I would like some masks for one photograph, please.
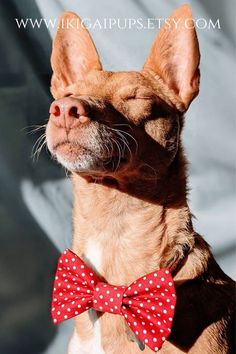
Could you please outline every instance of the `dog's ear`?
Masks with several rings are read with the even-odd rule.
[[[174,11],[174,13],[169,17],[157,36],[152,47],[149,55],[144,65],[144,70],[148,70],[155,75],[157,74],[168,86],[171,89],[176,93],[183,104],[186,110],[193,99],[198,93],[199,89],[200,73],[198,68],[200,60],[199,46],[192,16],[190,5],[183,5]]]
[[[51,92],[56,99],[63,95],[65,88],[79,80],[83,80],[90,70],[102,70],[102,66],[100,62],[98,54],[91,37],[89,33],[77,15],[71,12],[65,12],[60,19],[58,29],[53,44],[51,59],[51,63],[53,71],[53,74],[51,82]]]

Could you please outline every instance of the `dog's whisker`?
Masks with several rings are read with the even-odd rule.
[[[46,133],[43,133],[36,141],[32,149],[32,153],[31,156],[34,162],[35,161],[38,159],[38,158],[42,150],[42,149],[46,144]]]
[[[21,131],[24,131],[28,129],[32,129],[31,130],[26,132],[26,134],[33,134],[41,130],[46,128],[46,124],[42,124],[44,125],[37,125],[27,126],[21,129]]]
[[[136,154],[138,150],[138,143],[137,141],[132,135],[125,131],[120,129],[114,128],[109,127],[109,129],[117,133],[118,135],[118,133],[125,134],[133,140],[136,146]]]

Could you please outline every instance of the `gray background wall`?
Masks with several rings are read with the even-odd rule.
[[[64,171],[56,163],[51,161],[48,153],[44,150],[35,164],[31,158],[32,147],[40,134],[29,135],[24,128],[37,124],[44,124],[48,116],[48,108],[52,99],[49,92],[50,72],[49,59],[53,30],[48,31],[44,26],[39,29],[18,29],[14,19],[24,17],[36,17],[55,18],[65,10],[73,10],[81,16],[101,20],[105,17],[128,18],[166,17],[183,2],[177,0],[167,1],[122,0],[118,2],[89,0],[35,0],[2,0],[0,16],[1,32],[0,81],[0,282],[0,354],[65,354],[69,334],[72,326],[72,321],[63,324],[57,329],[52,326],[49,315],[50,297],[54,271],[59,252],[70,245],[71,235],[71,209],[72,203],[70,182],[66,179]],[[235,29],[234,24],[235,8],[234,1],[223,2],[219,0],[191,1],[195,18],[220,19],[222,30],[198,30],[201,52],[201,92],[187,113],[184,134],[184,143],[190,164],[189,183],[191,188],[190,203],[193,212],[197,218],[194,222],[197,231],[201,233],[212,246],[214,254],[225,272],[234,277],[236,276],[235,261],[235,149],[235,82]],[[121,30],[115,28],[111,30],[90,30],[102,59],[105,70],[135,70],[141,68],[157,30]]]

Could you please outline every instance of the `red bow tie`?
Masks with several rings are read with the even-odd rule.
[[[139,339],[154,351],[158,351],[161,347],[166,338],[170,335],[176,302],[176,296],[174,283],[169,270],[165,269],[150,273],[136,280],[129,286],[115,286],[102,282],[92,270],[72,251],[67,249],[60,257],[55,278],[53,294],[52,309],[51,308],[53,320],[56,324],[78,315],[91,308],[101,312],[107,312],[124,316],[130,328]]]

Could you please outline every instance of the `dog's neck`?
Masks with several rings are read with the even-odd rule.
[[[182,246],[188,244],[191,249],[193,238],[193,233],[190,214],[186,200],[185,161],[179,154],[173,164],[180,164],[171,168],[167,177],[158,188],[155,179],[151,188],[149,179],[147,191],[152,191],[151,199],[148,193],[141,198],[135,195],[135,178],[132,182],[133,184],[132,192],[109,187],[102,184],[90,182],[86,179],[78,175],[73,175],[74,195],[74,250],[94,267],[107,281],[118,285],[130,282],[142,275],[159,268],[168,266],[175,261],[172,254],[178,254],[181,258]],[[152,190],[161,191],[156,197]],[[176,253],[172,251],[176,246]]]

